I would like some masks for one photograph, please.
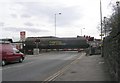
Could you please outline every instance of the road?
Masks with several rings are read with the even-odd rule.
[[[57,52],[52,52],[42,53],[39,55],[27,55],[26,58],[23,63],[17,63],[9,64],[3,67],[2,70],[2,77],[3,81],[43,81],[51,76],[65,67],[75,60],[76,58],[80,57],[82,53],[80,53],[73,51],[69,52],[71,51],[66,52],[64,51],[61,51]]]

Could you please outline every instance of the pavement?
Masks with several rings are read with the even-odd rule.
[[[107,64],[105,62],[103,57],[100,56],[102,55],[97,55],[85,56],[85,53],[83,56],[76,61],[76,63],[72,64],[71,64],[70,68],[65,71],[64,73],[56,78],[55,81],[113,81],[113,79],[111,77],[110,73],[109,73]]]

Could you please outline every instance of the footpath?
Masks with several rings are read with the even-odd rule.
[[[110,73],[109,73],[107,64],[105,62],[103,57],[100,56],[102,55],[97,55],[85,56],[85,55],[80,59],[76,62],[77,63],[71,65],[70,68],[61,75],[54,80],[57,81],[113,81],[113,79],[111,77]]]

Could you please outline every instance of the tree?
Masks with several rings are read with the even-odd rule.
[[[113,12],[111,16],[109,17],[104,17],[102,24],[103,22],[103,31],[102,32],[108,36],[109,35],[114,36],[118,34],[119,32],[120,34],[120,11],[119,13],[120,9],[120,7],[118,4],[117,6],[113,6]],[[99,28],[98,27],[98,29],[99,29]]]

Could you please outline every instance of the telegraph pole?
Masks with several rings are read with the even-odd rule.
[[[102,30],[102,7],[101,0],[100,1],[100,17],[101,29],[101,42],[102,40],[102,35],[103,37]]]
[[[103,31],[102,26],[102,7],[101,0],[100,1],[100,17],[101,29],[101,36],[100,34],[101,38],[101,57],[103,57],[103,51],[102,53],[103,47],[102,42],[103,44],[102,38],[103,40],[102,35],[103,37],[102,29]]]

